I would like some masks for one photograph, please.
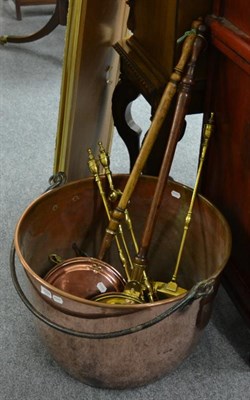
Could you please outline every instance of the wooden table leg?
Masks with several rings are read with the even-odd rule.
[[[21,11],[20,2],[19,0],[15,0],[16,16],[17,20],[21,20],[22,19],[21,15]]]
[[[32,42],[40,39],[49,34],[59,25],[65,26],[67,21],[68,0],[57,0],[55,10],[51,18],[48,22],[43,28],[36,32],[30,35],[24,36],[0,36],[0,44],[11,43],[23,43]]]

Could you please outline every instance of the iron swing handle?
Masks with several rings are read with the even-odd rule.
[[[110,339],[128,335],[144,330],[160,322],[174,313],[179,310],[182,310],[193,301],[200,298],[204,298],[210,295],[214,292],[215,278],[212,277],[206,280],[203,280],[194,285],[190,290],[179,302],[157,316],[148,321],[137,325],[133,327],[111,332],[101,333],[85,332],[81,332],[68,328],[62,326],[50,320],[38,310],[34,306],[28,299],[22,289],[19,282],[16,271],[15,258],[16,251],[13,241],[10,252],[10,267],[11,277],[16,291],[25,306],[30,310],[32,314],[47,325],[54,329],[63,333],[82,338],[89,339]]]

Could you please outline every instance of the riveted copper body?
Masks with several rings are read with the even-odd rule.
[[[90,178],[68,184],[43,195],[33,202],[22,215],[17,226],[15,236],[15,249],[30,283],[31,297],[36,308],[48,318],[61,326],[78,331],[97,332],[110,332],[130,328],[150,320],[179,302],[183,296],[160,300],[153,303],[141,304],[115,305],[96,302],[68,293],[44,280],[44,276],[50,272],[51,265],[48,259],[48,254],[57,253],[65,260],[74,257],[71,243],[75,243],[89,255],[96,257],[107,223],[105,212],[94,181]],[[37,320],[39,327],[38,331],[54,359],[71,375],[87,384],[99,387],[114,388],[130,388],[146,384],[161,377],[175,368],[189,355],[209,320],[214,294],[196,299],[188,306],[146,329],[116,338],[96,339],[75,337],[56,330]],[[194,205],[192,219],[178,276],[179,284],[189,290],[199,281],[214,278],[216,287],[220,275],[229,256],[231,244],[231,237],[228,224],[218,210],[210,202],[198,195]],[[153,239],[150,247],[148,276],[153,280],[168,282],[172,274],[179,248],[185,217],[193,191],[177,183],[169,182],[165,190]],[[136,238],[140,238],[155,189],[156,179],[149,177],[140,177],[130,202],[129,211],[134,226]],[[112,244],[105,261],[123,274],[115,244]],[[127,180],[127,175],[114,176],[116,187],[123,188]]]

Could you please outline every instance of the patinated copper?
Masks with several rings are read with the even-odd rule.
[[[66,328],[81,332],[106,333],[132,328],[139,324],[149,321],[179,302],[183,296],[140,304],[108,304],[81,298],[57,288],[43,279],[52,267],[47,255],[57,253],[65,260],[75,256],[71,243],[75,243],[89,255],[96,257],[107,222],[105,211],[93,178],[89,178],[71,183],[42,195],[25,210],[17,225],[15,235],[15,248],[30,284],[31,296],[34,305],[46,318]],[[51,355],[69,374],[89,385],[111,388],[130,388],[148,383],[163,376],[174,369],[189,355],[209,320],[214,294],[210,294],[204,299],[195,299],[188,307],[175,313],[151,327],[138,332],[112,339],[102,339],[82,338],[60,332],[40,321],[38,332]],[[194,203],[192,219],[178,274],[178,283],[189,291],[198,281],[214,278],[216,284],[228,258],[231,246],[231,239],[229,227],[222,214],[208,201],[198,194]],[[179,248],[185,218],[192,195],[192,190],[178,183],[169,181],[165,188],[154,236],[150,248],[148,274],[151,280],[168,282],[171,278]],[[157,178],[141,176],[130,201],[129,210],[137,238],[141,236],[156,186]],[[115,243],[105,260],[123,274],[116,248]],[[123,190],[128,178],[125,174],[113,176],[115,186]]]

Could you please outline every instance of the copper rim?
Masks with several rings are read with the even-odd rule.
[[[73,188],[83,182],[93,181],[93,177],[82,180],[71,182],[50,192],[47,192],[35,199],[30,204],[24,211],[17,224],[14,237],[14,243],[17,255],[26,272],[30,277],[33,280],[39,285],[40,284],[51,290],[54,289],[54,287],[46,281],[35,272],[33,270],[26,261],[21,249],[20,242],[20,230],[23,222],[26,218],[32,208],[36,206],[40,202],[47,196],[53,196],[55,192],[63,190],[65,186]],[[153,303],[134,304],[126,305],[108,304],[91,301],[93,300],[84,299],[79,297],[65,292],[60,289],[55,288],[55,293],[60,296],[64,296],[68,299],[80,303],[87,304],[92,306],[110,309],[124,308],[125,309],[142,309],[154,307],[163,304],[175,302],[177,298],[170,298],[157,301]],[[198,196],[209,208],[213,209],[214,214],[217,215],[219,219],[224,226],[228,236],[225,252],[223,259],[218,266],[216,270],[210,277],[217,278],[223,269],[228,259],[231,248],[231,235],[229,226],[225,218],[215,206],[207,199],[203,196],[199,194]],[[180,188],[191,191],[189,187],[177,182],[170,182],[174,189],[178,190]],[[122,174],[115,176],[118,178],[127,176]],[[180,295],[177,299],[181,299],[185,295]],[[150,177],[153,181],[157,178]],[[98,260],[94,258],[90,257],[94,261]],[[149,178],[148,177],[144,177],[145,180]]]

